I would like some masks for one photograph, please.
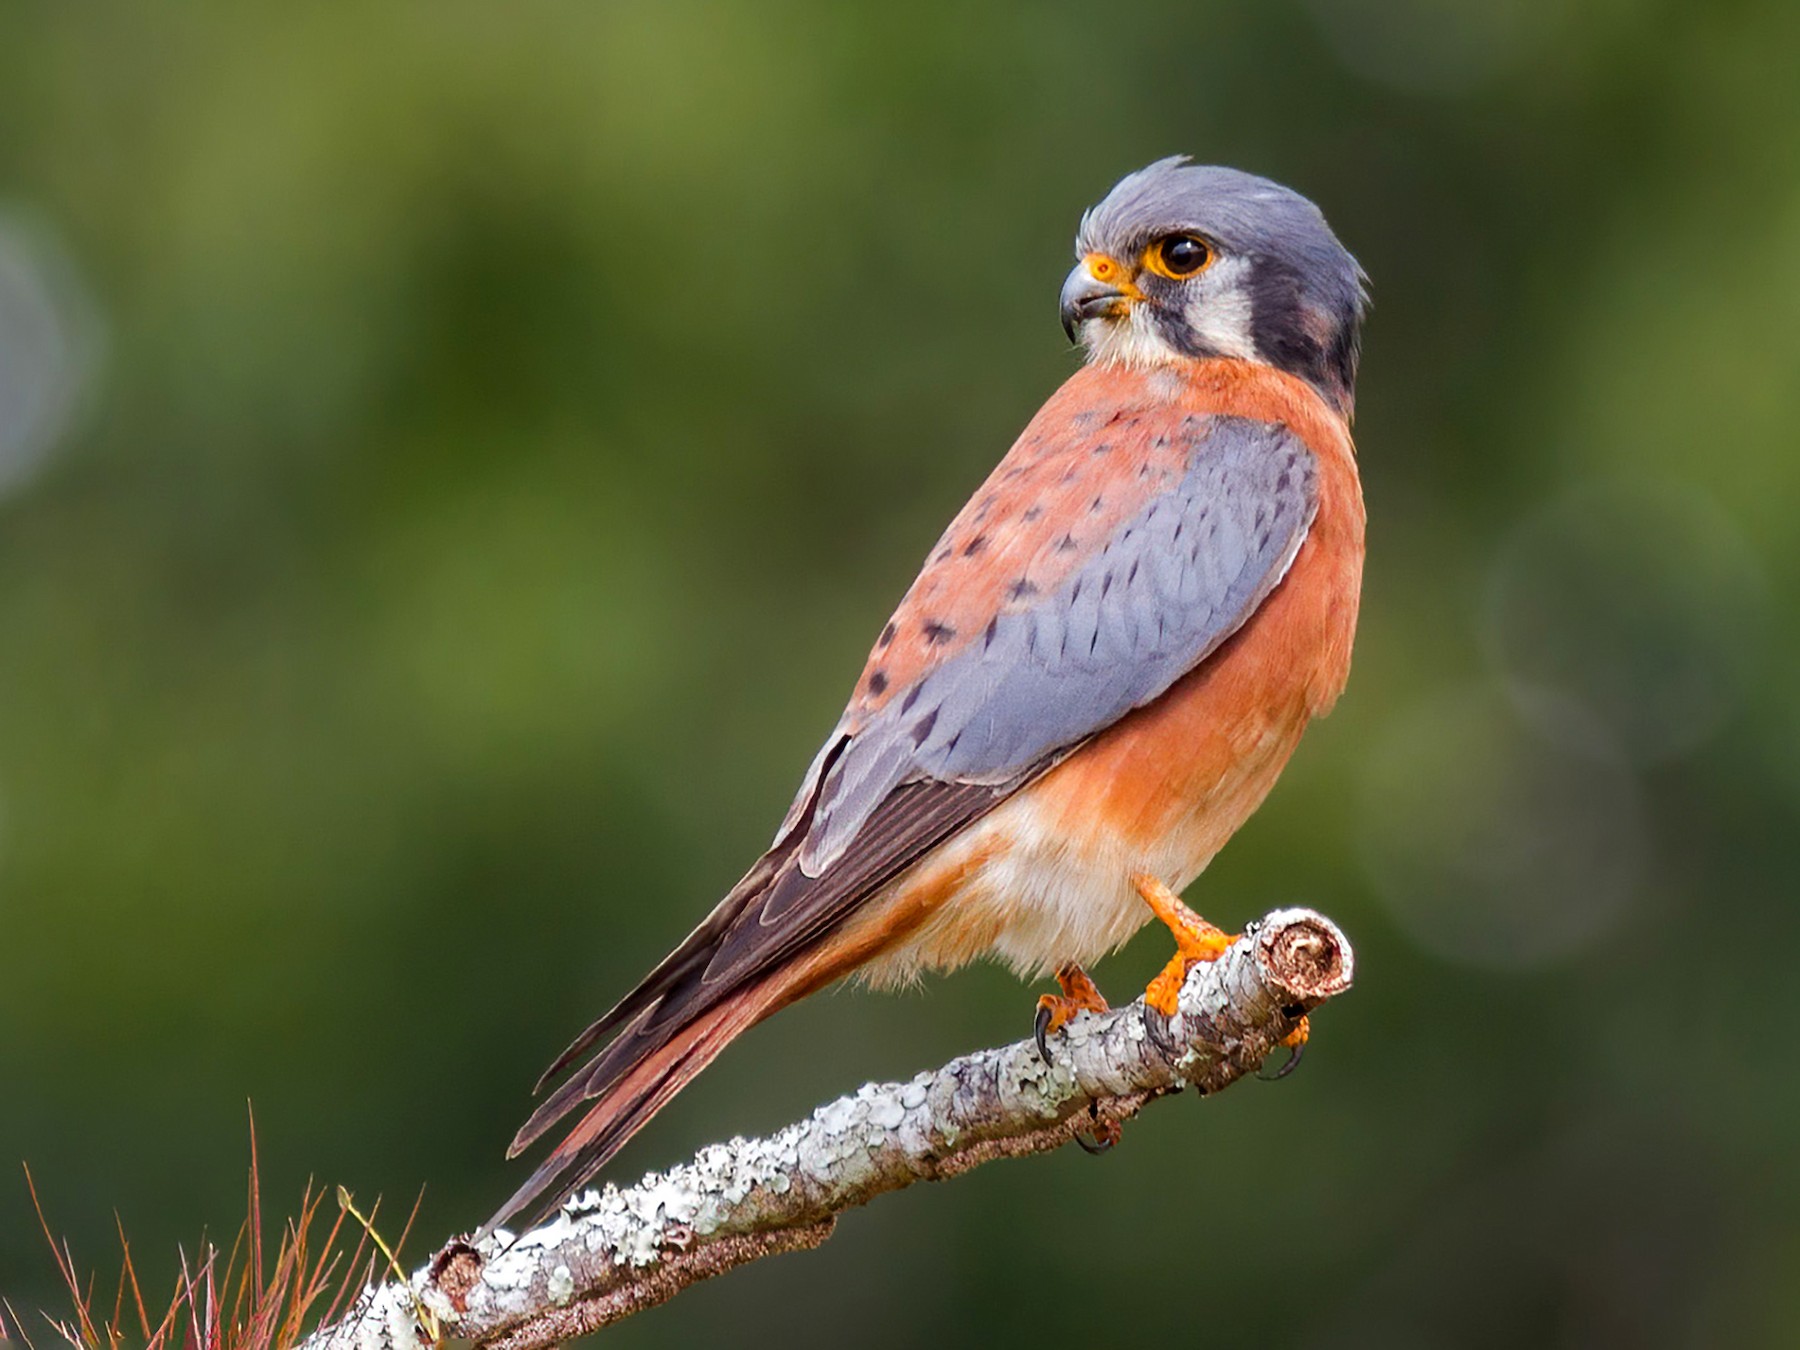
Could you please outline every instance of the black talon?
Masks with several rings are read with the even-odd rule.
[[[1052,1059],[1047,1042],[1047,1036],[1051,1019],[1051,1009],[1041,1005],[1037,1010],[1034,1022],[1034,1037],[1040,1057],[1047,1066],[1052,1064]]]
[[[1093,1156],[1099,1156],[1111,1150],[1118,1141],[1119,1131],[1115,1124],[1111,1137],[1106,1139],[1090,1139],[1080,1132],[1075,1132],[1072,1137],[1083,1150]],[[1100,1120],[1096,1102],[1091,1101],[1088,1109],[1090,1117],[1098,1124]]]
[[[1105,1141],[1091,1140],[1085,1135],[1078,1132],[1073,1135],[1074,1140],[1084,1151],[1093,1156],[1100,1156],[1111,1150],[1117,1140],[1109,1140]]]
[[[1300,1062],[1304,1052],[1306,1041],[1297,1045],[1288,1047],[1289,1051],[1289,1056],[1285,1063],[1272,1075],[1260,1072],[1256,1075],[1261,1081],[1272,1082],[1278,1081],[1290,1075]]]
[[[1157,1048],[1166,1058],[1174,1059],[1177,1053],[1177,1047],[1168,1029],[1168,1020],[1146,1002],[1142,1007],[1141,1017],[1147,1036]]]

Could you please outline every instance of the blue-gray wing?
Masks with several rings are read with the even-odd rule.
[[[1317,510],[1317,464],[1312,452],[1283,425],[1216,415],[1204,420],[1183,478],[1128,519],[1062,586],[1028,608],[1000,612],[978,639],[923,676],[846,740],[829,747],[799,862],[807,875],[819,876],[841,858],[879,805],[899,786],[915,781],[1000,785],[1016,779],[1158,697],[1232,635],[1287,573]]]
[[[773,846],[704,922],[615,1007],[585,1031],[546,1074],[546,1081],[604,1040],[608,1043],[554,1092],[518,1133],[516,1152],[581,1103],[620,1094],[604,1123],[558,1148],[492,1223],[528,1206],[556,1204],[600,1167],[685,1078],[639,1082],[629,1076],[732,995],[776,976],[785,963],[816,945],[882,887],[1087,739],[1160,695],[1234,634],[1285,576],[1317,511],[1317,461],[1297,437],[1279,425],[1218,415],[1181,422],[1189,458],[1174,486],[1149,500],[1056,587],[1024,607],[1003,609],[978,638],[928,670],[858,726],[846,721],[823,748]]]

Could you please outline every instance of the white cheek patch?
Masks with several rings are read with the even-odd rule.
[[[1250,268],[1248,259],[1231,258],[1219,261],[1203,275],[1184,316],[1187,325],[1204,346],[1225,356],[1249,360],[1259,359],[1252,334],[1253,306],[1247,286]]]

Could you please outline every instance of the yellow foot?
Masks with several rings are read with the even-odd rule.
[[[1089,976],[1076,963],[1069,963],[1057,971],[1056,976],[1061,991],[1061,995],[1043,995],[1038,1001],[1034,1029],[1036,1042],[1040,1055],[1047,1065],[1051,1062],[1047,1041],[1048,1035],[1061,1030],[1073,1017],[1082,1012],[1106,1012],[1110,1007]]]
[[[1158,918],[1174,935],[1177,953],[1145,989],[1145,1005],[1169,1019],[1177,1010],[1179,992],[1188,973],[1196,963],[1216,960],[1237,940],[1195,913],[1161,880],[1147,874],[1135,874],[1130,881]]]
[[[1038,1002],[1034,1028],[1035,1039],[1040,1056],[1047,1065],[1052,1062],[1047,1039],[1051,1033],[1059,1031],[1078,1014],[1083,1012],[1100,1013],[1109,1011],[1109,1006],[1092,980],[1079,965],[1071,962],[1057,971],[1056,978],[1061,990],[1060,995],[1043,995]],[[1122,1135],[1122,1126],[1118,1121],[1104,1120],[1090,1107],[1092,1122],[1091,1136],[1076,1132],[1073,1137],[1083,1150],[1096,1155],[1107,1152],[1117,1144]]]

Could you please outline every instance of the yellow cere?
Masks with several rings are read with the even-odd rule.
[[[1128,276],[1124,265],[1109,255],[1097,252],[1084,255],[1083,261],[1089,273],[1097,282],[1114,287],[1131,300],[1136,301],[1144,299],[1143,293]]]

